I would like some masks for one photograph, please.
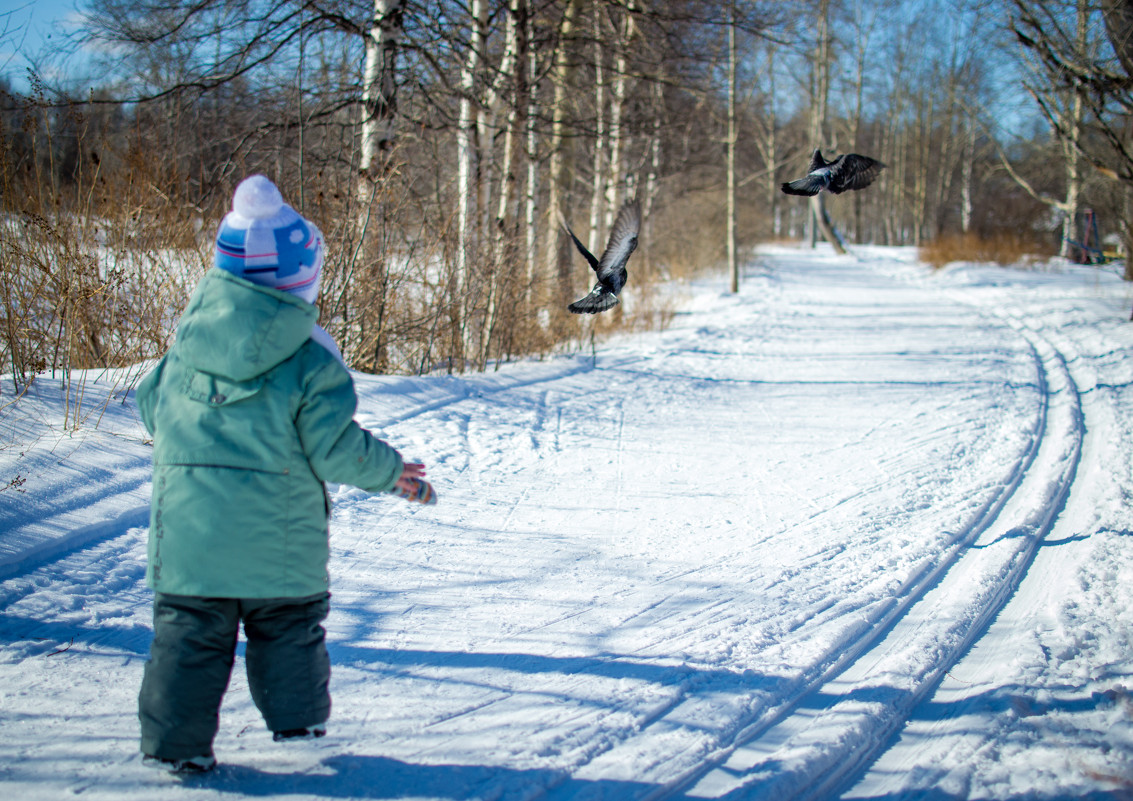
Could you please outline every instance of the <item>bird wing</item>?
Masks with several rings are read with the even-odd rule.
[[[573,232],[560,212],[560,221],[563,226],[573,241],[577,249],[586,259],[594,271],[599,274],[601,273],[600,265],[598,260],[580,241]]]
[[[607,280],[623,270],[630,256],[637,246],[641,223],[641,210],[637,199],[623,205],[616,218],[605,250],[599,263],[595,268],[600,280]]]
[[[836,194],[849,190],[860,190],[870,185],[886,165],[870,157],[853,154],[848,154],[838,159],[832,168],[829,190]]]
[[[808,172],[812,173],[831,163],[826,161],[823,157],[820,150],[816,148],[813,152],[808,170]]]

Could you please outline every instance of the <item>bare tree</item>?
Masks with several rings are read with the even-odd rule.
[[[739,292],[739,268],[737,255],[736,226],[736,190],[737,92],[736,81],[737,65],[736,26],[736,8],[733,0],[729,9],[727,73],[727,119],[726,146],[726,251],[731,293]]]
[[[829,97],[831,65],[830,0],[819,0],[813,54],[811,64],[811,140],[814,147],[820,147],[826,140],[827,113]],[[842,254],[847,252],[830,224],[825,205],[825,193],[819,192],[810,199],[811,218],[811,246],[816,243],[818,230],[837,253]]]
[[[569,51],[573,41],[580,0],[566,0],[566,5],[558,27],[558,35],[552,60],[551,78],[553,97],[549,110],[551,125],[549,145],[550,159],[548,179],[548,217],[549,225],[546,264],[546,278],[548,285],[555,288],[551,299],[556,302],[560,294],[568,287],[569,245],[557,221],[564,212],[565,206],[564,198],[568,171],[573,162],[572,153],[565,140],[568,124],[568,104],[572,89],[574,68]]]
[[[388,154],[395,140],[397,104],[395,75],[399,42],[402,35],[405,0],[374,0],[373,16],[365,41],[365,62],[363,74],[360,172],[367,176],[383,174],[387,165],[378,163],[379,154]]]
[[[471,288],[469,271],[470,251],[478,245],[476,234],[478,183],[474,186],[474,173],[477,169],[475,162],[478,150],[474,141],[477,132],[476,121],[476,81],[481,55],[485,48],[486,0],[471,0],[468,22],[470,34],[460,75],[460,112],[457,131],[457,234],[455,276],[455,291],[457,299],[457,326],[461,345],[458,357],[461,361],[466,358],[470,344],[469,309]]]
[[[621,193],[624,181],[625,143],[625,133],[623,123],[629,83],[631,79],[628,54],[633,45],[637,28],[634,21],[635,0],[627,0],[620,21],[614,20],[616,50],[610,110],[609,162],[606,185],[606,211],[605,228],[608,232],[612,227],[615,215],[620,207]]]
[[[1029,87],[1036,103],[1058,136],[1079,155],[1103,174],[1122,183],[1128,192],[1133,186],[1133,139],[1128,121],[1133,111],[1133,74],[1128,69],[1133,63],[1133,0],[1103,0],[1100,9],[1082,4],[1012,0],[1015,13],[1013,29],[1020,43],[1040,67],[1043,85]],[[1078,112],[1062,113],[1043,90],[1047,88],[1069,93],[1079,105]],[[1091,46],[1090,26],[1104,25],[1109,49],[1101,50]],[[1123,228],[1127,254],[1133,253],[1133,223],[1126,215]],[[1126,280],[1133,280],[1133,259],[1126,259]]]

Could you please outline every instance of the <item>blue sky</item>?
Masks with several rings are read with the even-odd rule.
[[[47,53],[57,57],[65,42],[62,33],[68,28],[68,21],[82,4],[76,0],[0,0],[0,72],[20,88],[25,86],[26,68],[34,61],[42,62]]]

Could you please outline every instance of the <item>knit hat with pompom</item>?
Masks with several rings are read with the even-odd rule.
[[[291,293],[313,304],[317,296],[324,251],[323,238],[317,227],[285,203],[278,188],[264,175],[253,175],[240,183],[234,194],[232,208],[221,223],[216,240],[216,266],[255,283]]]

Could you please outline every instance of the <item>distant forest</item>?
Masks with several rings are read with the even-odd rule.
[[[211,260],[213,234],[239,179],[259,171],[276,181],[291,204],[320,225],[330,243],[319,312],[353,367],[377,373],[480,369],[505,359],[577,346],[614,327],[663,327],[672,312],[659,284],[707,268],[730,268],[737,286],[754,245],[771,240],[920,246],[951,239],[973,245],[1008,238],[1018,251],[1096,262],[1128,251],[1133,199],[1133,0],[785,0],[761,3],[737,0],[80,0],[81,20],[52,51],[9,58],[0,82],[0,182],[3,194],[0,362],[22,387],[45,369],[133,364],[163,351],[187,294]],[[575,318],[564,307],[594,280],[559,224],[562,218],[598,253],[617,211],[632,196],[640,201],[645,221],[625,303],[596,318]],[[809,200],[782,194],[779,184],[804,175],[813,150],[870,155],[887,164],[876,183],[864,190]],[[16,15],[0,15],[0,45],[21,41]]]

